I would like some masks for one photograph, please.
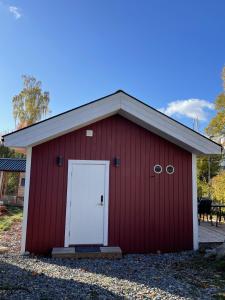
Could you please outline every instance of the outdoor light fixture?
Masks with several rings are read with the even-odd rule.
[[[90,130],[86,130],[86,136],[89,137],[93,137],[93,130],[88,129]]]
[[[63,164],[63,160],[64,162],[63,156],[57,156],[56,158],[56,162],[57,166],[61,167]]]
[[[117,167],[121,166],[120,165],[120,158],[115,157],[114,160],[114,165]]]

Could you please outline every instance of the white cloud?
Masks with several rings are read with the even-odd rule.
[[[179,100],[173,101],[169,103],[168,104],[166,108],[161,108],[160,111],[168,115],[169,116],[174,116],[172,115],[179,116],[185,116],[193,119],[197,118],[202,121],[208,120],[207,119],[207,110],[213,110],[214,108],[214,104],[208,101],[199,99],[187,99],[185,100]]]
[[[21,17],[22,15],[19,8],[15,6],[9,6],[9,10],[11,14],[12,13],[16,19],[22,18]]]

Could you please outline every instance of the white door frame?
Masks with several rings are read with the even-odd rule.
[[[109,169],[110,161],[98,160],[68,160],[68,170],[67,191],[66,212],[65,234],[64,246],[67,247],[70,245],[70,222],[71,214],[70,207],[71,209],[72,191],[72,169],[73,165],[80,164],[104,165],[105,165],[105,182],[104,195],[105,193],[104,202],[104,210],[103,215],[104,213],[103,228],[103,242],[104,246],[108,246],[108,223],[109,197]]]

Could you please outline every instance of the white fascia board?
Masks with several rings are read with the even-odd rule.
[[[37,123],[36,125],[26,128],[23,130],[16,132],[4,137],[4,144],[9,147],[24,147],[33,146],[44,142],[48,140],[67,133],[85,126],[114,114],[120,109],[120,97],[116,94],[108,97],[101,101],[94,102],[90,104],[68,112],[50,119],[43,122]]]
[[[194,153],[199,154],[221,154],[221,147],[197,133],[184,126],[162,114],[142,103],[132,98],[125,94],[121,95],[121,108],[122,112],[124,111],[147,125],[147,129],[154,132],[155,131],[159,135],[168,140],[172,141],[182,147]]]
[[[221,147],[195,132],[184,126],[128,95],[122,92],[119,92],[100,100],[81,107],[32,126],[4,137],[4,142],[6,146],[13,147],[23,147],[34,146],[41,143],[85,126],[115,114],[118,112],[132,121],[149,130],[187,150],[196,154],[221,154]]]
[[[118,113],[122,116],[133,122],[146,129],[168,141],[175,144],[184,149],[192,153],[199,154],[199,155],[203,153],[201,152],[179,140],[171,136],[170,136],[164,132],[160,131],[159,129],[152,126],[146,123],[130,114],[122,110]]]

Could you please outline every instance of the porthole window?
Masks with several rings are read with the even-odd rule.
[[[154,172],[158,174],[160,174],[162,171],[162,166],[160,165],[155,165],[154,168]]]
[[[175,169],[172,165],[168,165],[166,168],[167,175],[168,174],[173,174],[175,170]]]

